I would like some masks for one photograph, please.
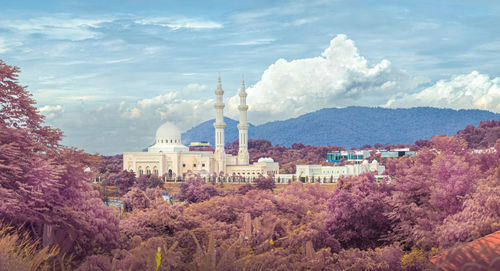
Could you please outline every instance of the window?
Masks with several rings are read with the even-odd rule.
[[[173,140],[171,138],[170,143],[173,143]]]
[[[181,165],[183,166],[184,169],[186,166],[186,164]]]
[[[141,169],[139,169],[139,175],[143,175],[143,170]]]
[[[205,167],[205,163],[202,163],[202,167]]]
[[[155,176],[156,175],[158,175],[158,170],[156,168],[154,171]]]
[[[163,143],[163,140],[161,140],[161,143]]]
[[[196,167],[196,163],[195,164],[194,162],[193,167]]]
[[[151,174],[151,170],[149,169],[148,168],[146,172],[149,176]]]

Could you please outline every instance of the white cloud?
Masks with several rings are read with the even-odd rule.
[[[4,53],[16,47],[24,45],[23,44],[22,42],[14,41],[8,41],[0,37],[0,53]]]
[[[183,92],[200,92],[208,89],[208,86],[207,86],[203,84],[192,83],[183,88]]]
[[[170,29],[176,30],[185,28],[188,29],[218,29],[223,27],[222,24],[214,21],[196,18],[187,18],[183,17],[179,18],[161,17],[154,18],[146,18],[135,20],[136,23],[144,25],[151,25],[172,28]]]
[[[441,107],[459,109],[481,109],[500,113],[500,77],[490,79],[489,75],[480,74],[477,70],[467,74],[457,75],[445,80],[441,80],[431,86],[413,94],[408,94],[393,98],[388,101],[386,107],[405,107],[424,106]]]
[[[46,116],[47,119],[51,119],[61,115],[64,111],[64,109],[61,105],[49,106],[51,105],[47,105],[40,108],[39,109],[40,113]]]
[[[319,18],[313,17],[309,17],[307,18],[302,18],[293,20],[292,22],[284,23],[283,26],[299,26],[315,22],[319,20]]]
[[[284,3],[280,5],[267,8],[262,8],[247,10],[235,13],[230,16],[232,20],[238,23],[245,24],[249,23],[252,24],[258,22],[266,22],[270,18],[275,18],[283,16],[287,16],[300,14],[304,14],[305,11],[310,10],[314,8],[319,7],[325,4],[325,2],[321,0],[319,1],[310,1],[295,1]]]
[[[139,121],[150,122],[166,121],[167,120],[173,121],[181,130],[186,130],[200,123],[209,119],[215,115],[213,107],[214,101],[213,99],[202,100],[195,96],[194,98],[184,98],[187,91],[200,91],[208,88],[204,85],[190,84],[183,88],[182,95],[180,91],[171,92],[151,98],[144,99],[140,100],[133,106],[123,103],[120,106],[120,116],[125,119],[135,119]]]
[[[121,58],[123,59],[118,59],[110,60],[103,62],[106,64],[114,64],[128,62],[130,62],[134,59],[132,58]]]
[[[110,19],[93,19],[71,18],[62,16],[58,17],[45,17],[33,18],[25,20],[0,20],[0,27],[16,31],[23,35],[40,34],[44,35],[50,39],[66,40],[77,41],[95,38],[99,37],[99,33],[95,31],[103,23],[113,21]]]
[[[245,46],[262,45],[269,44],[277,40],[273,38],[259,38],[257,39],[247,40],[238,42],[226,43],[222,44],[224,45],[231,46],[235,45],[238,46]]]
[[[369,65],[367,59],[360,55],[353,41],[349,39],[344,35],[339,35],[331,40],[329,47],[325,49],[321,56],[310,58],[289,61],[280,59],[266,69],[261,78],[255,85],[248,88],[249,119],[255,123],[261,123],[272,120],[285,119],[327,107],[341,107],[351,105],[371,105],[375,102],[384,103],[390,95],[398,89],[412,87],[414,84],[404,72],[394,69],[388,60],[383,60],[374,65]],[[231,116],[237,116],[238,95],[234,95],[229,101],[229,111]]]

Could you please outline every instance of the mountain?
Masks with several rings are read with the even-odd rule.
[[[255,126],[251,125],[249,132],[249,139],[268,139],[274,144],[289,146],[293,143],[302,143],[308,145],[336,145],[348,148],[361,146],[367,144],[382,143],[398,144],[413,143],[419,139],[428,139],[434,135],[444,134],[451,135],[470,124],[477,126],[482,120],[500,120],[500,114],[482,110],[463,110],[443,109],[428,107],[420,107],[405,109],[394,109],[375,107],[364,107],[353,106],[344,108],[327,108],[282,121],[274,121]],[[213,145],[214,136],[213,119],[212,119],[190,129],[182,134],[185,145],[192,141],[208,140]],[[238,138],[237,121],[225,117],[226,124],[225,137],[226,143],[234,141]]]
[[[182,138],[183,144],[187,145],[191,142],[208,141],[214,146],[215,131],[213,125],[216,119],[211,119],[200,124],[190,129],[182,134]],[[227,117],[224,117],[224,122],[226,123],[225,132],[225,143],[232,142],[238,139],[238,133],[237,124],[239,122]],[[250,131],[254,130],[255,126],[249,123],[249,138],[251,138]]]

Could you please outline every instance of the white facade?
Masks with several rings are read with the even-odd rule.
[[[374,159],[370,164],[366,159],[360,164],[340,166],[333,166],[311,165],[296,165],[296,174],[279,174],[275,175],[276,182],[285,183],[289,181],[307,181],[309,182],[318,181],[322,183],[335,183],[340,176],[356,176],[369,171],[374,172],[378,175],[382,174],[385,170],[385,167],[381,165]]]
[[[279,173],[279,164],[271,159],[267,158],[251,165],[249,164],[248,143],[248,130],[246,96],[247,96],[243,79],[239,95],[240,95],[240,123],[238,124],[239,134],[239,148],[237,156],[226,154],[224,148],[224,131],[225,127],[223,111],[224,107],[223,96],[224,92],[222,89],[220,76],[219,74],[217,88],[215,91],[216,99],[214,106],[216,113],[216,119],[214,123],[215,137],[215,151],[189,151],[188,147],[182,145],[181,132],[173,123],[167,122],[159,127],[156,132],[155,144],[148,148],[148,152],[123,152],[123,169],[135,172],[137,176],[144,174],[155,174],[161,176],[166,176],[179,178],[190,172],[198,174],[203,177],[207,177],[214,174],[218,175],[222,172],[226,176],[240,176],[247,180],[251,180],[260,175],[267,176]]]

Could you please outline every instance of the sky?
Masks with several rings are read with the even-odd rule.
[[[184,131],[215,116],[213,105],[218,72],[220,72],[225,93],[225,115],[237,119],[237,95],[243,75],[248,93],[249,121],[254,124],[286,119],[327,107],[365,106],[398,107],[428,106],[458,109],[482,109],[500,113],[500,5],[494,1],[350,1],[161,1],[157,0],[65,1],[0,1],[0,59],[21,69],[20,82],[27,85],[47,123],[64,131],[64,144],[81,148],[90,153],[116,154],[128,151],[139,151],[153,142],[156,129],[165,121],[171,121]]]

